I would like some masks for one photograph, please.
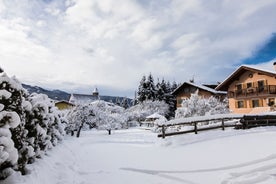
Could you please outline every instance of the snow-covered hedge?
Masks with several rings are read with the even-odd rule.
[[[23,174],[27,173],[26,165],[35,161],[35,158],[39,157],[46,152],[46,151],[54,146],[61,140],[64,133],[64,126],[62,125],[66,120],[63,119],[54,105],[54,102],[45,95],[37,94],[33,94],[29,95],[27,91],[23,88],[21,84],[17,79],[8,77],[5,73],[1,73],[0,76],[0,179],[3,179],[10,175],[14,170],[19,171]]]

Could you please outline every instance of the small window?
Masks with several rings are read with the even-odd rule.
[[[257,98],[256,100],[252,100],[252,106],[253,108],[258,107],[260,107],[259,100]]]
[[[236,84],[236,90],[239,90],[237,91],[242,90],[242,84]]]
[[[270,106],[274,106],[275,104],[275,98],[269,98],[268,101],[268,105]]]
[[[183,99],[178,99],[177,103],[181,105],[183,101]]]
[[[252,88],[252,82],[246,84],[247,88]]]
[[[244,108],[245,106],[244,101],[238,101],[237,104],[238,108]]]

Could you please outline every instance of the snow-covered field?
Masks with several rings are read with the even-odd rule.
[[[193,134],[180,135],[163,139],[157,138],[157,134],[151,132],[146,130],[136,129],[122,130],[114,131],[112,135],[107,135],[107,131],[92,131],[82,132],[81,138],[70,137],[66,137],[62,144],[56,147],[41,159],[29,166],[31,174],[24,176],[15,173],[2,183],[7,184],[108,184],[121,184],[125,183],[138,184],[170,184],[174,183],[201,184],[215,184],[220,183],[225,184],[229,183],[250,184],[256,183],[267,184],[271,184],[276,182],[276,127],[266,127],[246,130],[234,130],[229,128],[224,131],[220,130],[216,130],[201,132],[197,135]]]

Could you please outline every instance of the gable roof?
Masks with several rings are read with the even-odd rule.
[[[193,86],[197,88],[202,90],[207,91],[213,94],[226,94],[226,92],[224,91],[218,91],[214,89],[201,84],[197,84],[189,82],[185,82],[177,88],[172,92],[173,95],[177,94],[185,85]]]
[[[238,78],[246,71],[251,71],[257,73],[261,73],[269,76],[276,77],[276,72],[274,71],[264,70],[259,68],[253,67],[246,65],[242,65],[238,68],[231,74],[221,83],[214,89],[218,90],[222,90],[226,91],[228,90],[228,86],[232,83],[232,81]]]
[[[69,102],[75,104],[91,104],[89,103],[93,102],[100,99],[98,98],[100,97],[92,95],[78,94],[71,94],[71,96]]]

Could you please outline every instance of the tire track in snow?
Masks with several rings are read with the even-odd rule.
[[[121,170],[125,170],[130,171],[143,173],[148,174],[156,175],[162,173],[168,173],[166,174],[173,173],[194,173],[209,172],[226,170],[235,169],[257,164],[275,159],[276,159],[276,154],[272,154],[264,158],[251,161],[239,164],[222,167],[213,168],[207,169],[187,170],[179,171],[158,170],[136,169],[138,168],[120,168]],[[276,168],[276,165],[275,166]]]

